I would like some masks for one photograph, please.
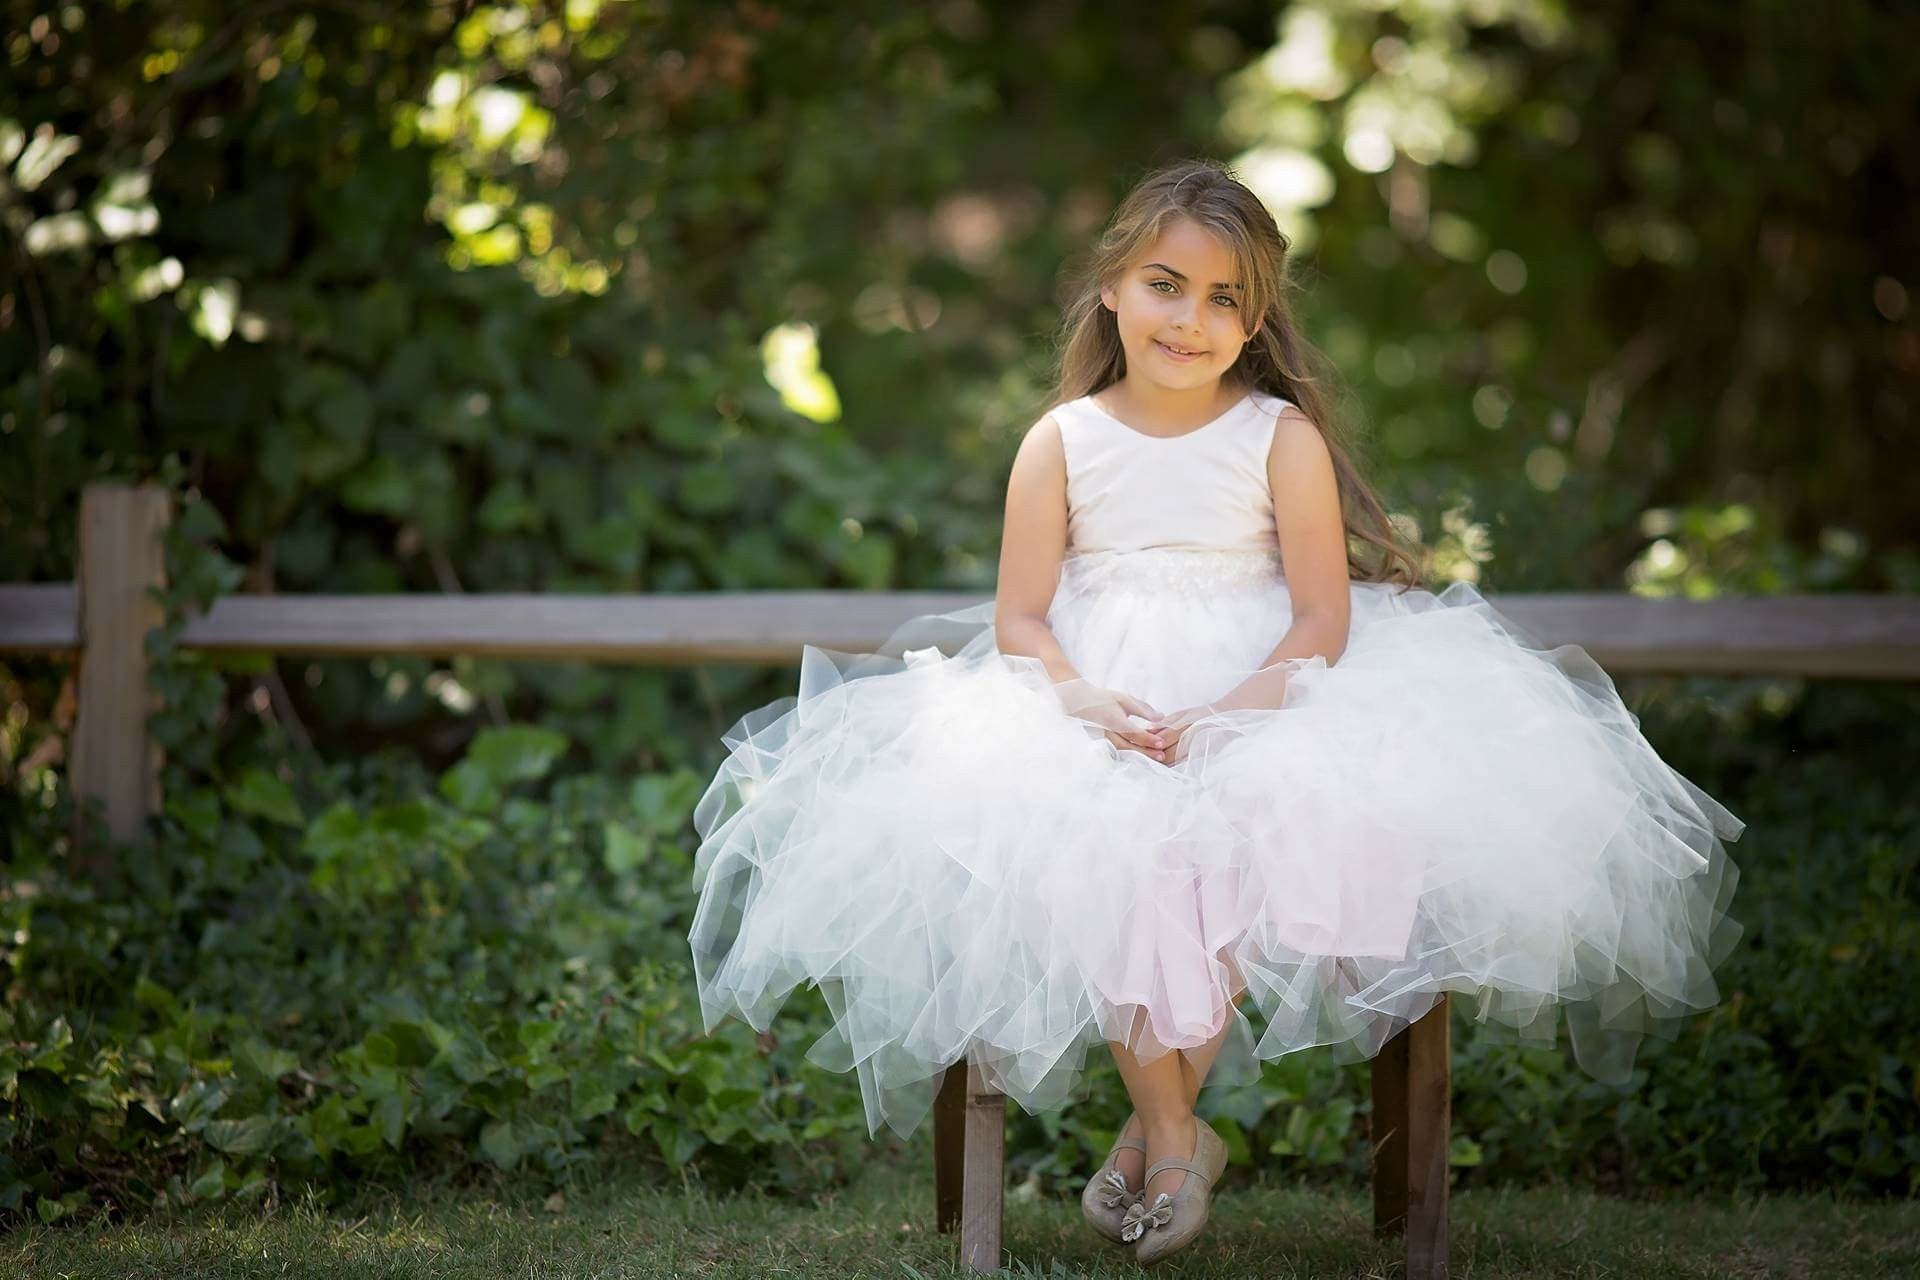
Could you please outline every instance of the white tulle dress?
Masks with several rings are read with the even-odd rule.
[[[1446,991],[1472,1016],[1550,1044],[1565,1006],[1575,1060],[1598,1079],[1625,1081],[1642,1037],[1718,1001],[1713,969],[1741,931],[1727,912],[1738,874],[1723,848],[1745,824],[1658,757],[1602,669],[1577,645],[1545,649],[1462,582],[1438,592],[1355,582],[1347,647],[1335,660],[1292,660],[1281,708],[1224,712],[1190,728],[1187,758],[1169,765],[1111,746],[1099,728],[1069,715],[1039,660],[998,651],[990,604],[910,620],[875,654],[804,649],[798,693],[744,715],[723,738],[730,752],[697,806],[696,907],[689,938],[706,1029],[732,1012],[763,1031],[798,983],[818,984],[834,1019],[808,1060],[859,1076],[870,1132],[917,1129],[948,1065],[971,1057],[995,1086],[1032,1112],[1080,1097],[1090,1050],[1118,1040],[1146,1059],[1229,1032],[1208,1084],[1247,1082],[1264,1059],[1325,1045],[1343,1062],[1370,1056]],[[1069,546],[1047,621],[1081,677],[1170,711],[1214,701],[1260,667],[1291,623],[1265,463],[1281,400],[1256,391],[1206,426],[1176,437],[1145,436],[1083,397],[1055,409],[1068,463]]]

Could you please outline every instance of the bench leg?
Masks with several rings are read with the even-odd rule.
[[[960,1221],[967,1066],[962,1062],[950,1066],[945,1073],[934,1105],[934,1151],[937,1230],[943,1233],[952,1231]]]
[[[958,1228],[961,1266],[975,1273],[992,1273],[1000,1269],[1004,1175],[1005,1096],[987,1086],[977,1067],[963,1061],[948,1067],[935,1103],[934,1124],[936,1211],[938,1229],[944,1233]]]
[[[1379,1236],[1405,1235],[1407,1280],[1446,1280],[1449,1265],[1448,1184],[1448,1151],[1450,1143],[1450,1036],[1448,996],[1443,992],[1431,1010],[1389,1040],[1372,1062],[1372,1151],[1375,1234]]]

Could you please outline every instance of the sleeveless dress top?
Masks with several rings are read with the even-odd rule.
[[[1069,549],[1081,552],[1146,549],[1155,547],[1270,552],[1278,547],[1266,466],[1276,418],[1289,402],[1255,390],[1209,423],[1177,436],[1154,438],[1122,423],[1085,395],[1053,410],[1068,462]]]
[[[1261,1061],[1322,1045],[1343,1062],[1371,1056],[1447,991],[1472,1019],[1531,1043],[1554,1045],[1563,1011],[1574,1058],[1595,1078],[1625,1083],[1644,1035],[1667,1035],[1719,998],[1712,970],[1742,931],[1727,910],[1738,872],[1723,848],[1745,824],[1659,758],[1605,673],[1579,645],[1548,646],[1503,617],[1466,581],[1439,590],[1350,582],[1347,643],[1335,657],[1271,659],[1293,621],[1265,465],[1282,399],[1254,392],[1202,428],[1162,439],[1137,432],[1084,397],[1054,407],[1067,464],[1068,541],[1045,622],[1081,677],[1169,712],[1208,704],[1266,665],[1287,668],[1280,704],[1207,715],[1186,731],[1187,755],[1169,764],[1114,747],[1099,727],[1074,717],[1039,659],[998,649],[994,601],[908,619],[872,654],[803,647],[796,694],[748,712],[721,739],[727,753],[696,807],[695,907],[687,941],[706,1028],[733,1014],[762,1032],[797,985],[817,987],[831,1016],[807,1059],[857,1078],[870,1128],[910,1135],[929,1111],[947,1067],[965,1059],[1030,1113],[1086,1095],[1089,1054],[1121,1041],[1143,1061],[1226,1034],[1206,1087],[1256,1080]]]

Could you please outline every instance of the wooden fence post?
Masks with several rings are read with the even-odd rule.
[[[76,816],[77,867],[102,870],[108,855],[101,834],[118,843],[138,839],[146,819],[160,808],[161,751],[149,735],[146,719],[159,700],[149,682],[145,643],[148,631],[165,621],[162,605],[148,596],[148,588],[164,586],[166,579],[162,535],[170,517],[170,499],[163,487],[97,483],[83,489],[80,512],[77,617],[80,641],[77,712],[71,747],[70,776],[77,801],[97,797],[104,805],[105,833],[87,830],[83,807]]]

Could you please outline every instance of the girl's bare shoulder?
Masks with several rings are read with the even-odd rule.
[[[1015,458],[1015,467],[1052,461],[1056,461],[1064,468],[1065,448],[1060,421],[1056,410],[1050,410],[1026,428]]]
[[[1269,397],[1266,404],[1272,429],[1269,445],[1270,457],[1303,453],[1311,455],[1326,451],[1325,441],[1318,427],[1308,415],[1292,402],[1278,397]]]

